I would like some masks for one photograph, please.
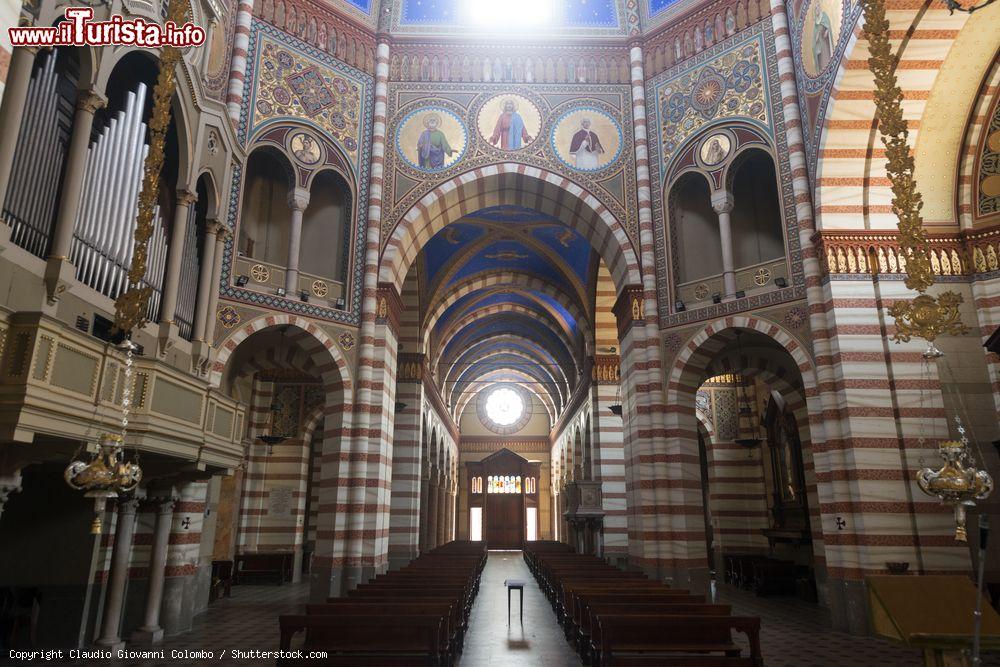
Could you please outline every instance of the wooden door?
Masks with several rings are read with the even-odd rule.
[[[486,503],[483,534],[489,549],[521,549],[523,544],[524,520],[523,500],[521,494],[495,494],[486,494]]]

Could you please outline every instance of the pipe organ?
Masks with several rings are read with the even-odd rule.
[[[75,88],[75,81],[69,81],[67,86],[60,86],[60,73],[56,66],[60,49],[38,55],[45,60],[35,69],[29,84],[25,105],[26,109],[18,136],[13,166],[3,209],[3,217],[11,227],[11,241],[40,258],[46,256],[59,202],[59,194],[74,110],[74,100],[64,94],[67,87],[71,96]]]
[[[143,117],[147,87],[141,82],[135,91],[128,94],[124,108],[112,117],[88,151],[80,211],[76,221],[71,260],[76,267],[77,279],[112,299],[117,298],[127,287],[127,273],[132,257],[139,196],[148,146],[145,142],[146,128]],[[168,248],[168,237],[161,210],[158,205],[154,211],[154,229],[149,244],[148,264],[142,285],[152,287],[152,295],[148,306],[147,317],[156,322],[160,305]]]
[[[190,340],[193,332],[193,324],[197,298],[199,272],[202,253],[203,229],[198,223],[198,217],[197,206],[193,205],[189,208],[184,245],[177,304],[173,319],[177,325],[179,334],[185,339]],[[170,316],[165,313],[164,317]]]

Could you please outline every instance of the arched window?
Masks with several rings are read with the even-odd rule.
[[[334,171],[324,171],[317,175],[311,184],[309,204],[304,213],[299,268],[301,272],[323,278],[344,281],[347,261],[349,240],[348,221],[351,216],[351,197],[347,182]]]
[[[243,201],[240,218],[238,251],[241,256],[285,267],[288,257],[288,238],[291,220],[291,210],[287,201],[291,187],[284,161],[268,149],[258,149],[251,153],[247,161],[244,180]]]
[[[739,269],[785,257],[785,240],[774,163],[770,155],[763,151],[754,149],[742,153],[732,167],[731,186],[734,205],[731,215],[733,240],[734,268]]]
[[[701,174],[689,173],[681,176],[670,191],[669,204],[671,215],[671,225],[676,234],[676,242],[673,252],[676,281],[681,284],[721,274],[723,270],[718,218],[712,207],[708,181]]]

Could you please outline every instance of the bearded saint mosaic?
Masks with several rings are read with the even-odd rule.
[[[398,127],[396,134],[396,150],[410,166],[425,172],[435,172],[451,167],[459,161],[464,153],[468,142],[467,131],[463,122],[454,112],[440,107],[427,107],[409,113]]]
[[[823,74],[834,57],[836,46],[839,41],[843,22],[843,7],[842,0],[811,0],[806,8],[801,26],[800,55],[803,69],[809,77],[816,78]]]

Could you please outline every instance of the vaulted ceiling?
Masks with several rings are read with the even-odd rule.
[[[436,383],[456,418],[478,391],[499,382],[514,382],[534,393],[555,421],[582,377],[587,341],[593,341],[594,289],[599,258],[587,241],[561,222],[531,209],[512,206],[498,206],[477,211],[440,231],[424,247],[417,268],[420,287],[422,348],[426,351]]]

